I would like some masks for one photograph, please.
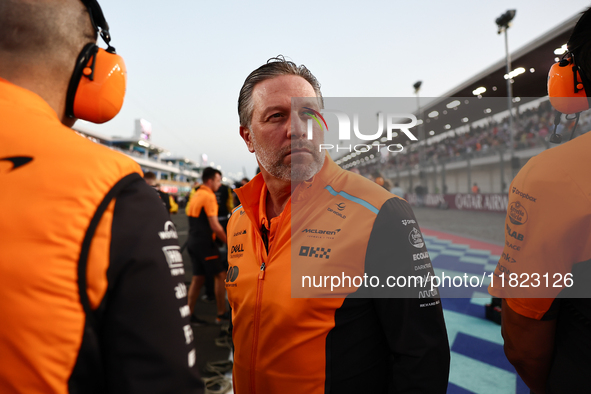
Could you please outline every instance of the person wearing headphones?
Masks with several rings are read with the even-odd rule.
[[[159,198],[143,180],[140,167],[127,157],[83,138],[70,129],[78,117],[98,124],[108,121],[120,111],[125,91],[126,74],[124,62],[110,44],[109,27],[96,0],[0,0],[0,178],[4,192],[0,194],[2,207],[23,206],[27,209],[3,209],[0,224],[0,349],[0,393],[199,393],[203,391],[195,363],[196,358],[186,298],[183,264],[175,229]],[[96,45],[98,32],[109,48],[103,50]]]
[[[523,380],[534,393],[580,393],[589,391],[588,372],[591,367],[591,293],[589,284],[591,268],[591,179],[588,174],[591,163],[591,133],[586,133],[571,141],[548,150],[529,160],[510,185],[507,216],[505,223],[505,248],[489,287],[489,292],[494,296],[503,298],[501,312],[505,354]],[[559,124],[561,114],[577,114],[589,108],[589,100],[591,69],[591,10],[587,10],[578,21],[567,44],[568,52],[562,60],[551,68],[548,83],[550,102],[558,112],[554,125]],[[555,132],[549,141],[559,143],[561,138]]]

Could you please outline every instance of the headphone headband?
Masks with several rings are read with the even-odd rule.
[[[81,0],[87,9],[95,31],[99,33],[107,45],[107,49],[101,49],[94,43],[88,43],[83,49],[78,58],[69,84],[66,102],[66,115],[73,118],[77,118],[96,123],[103,123],[111,119],[120,111],[124,99],[127,79],[125,63],[110,44],[109,26],[99,5],[96,0]]]
[[[110,46],[111,37],[109,31],[109,26],[104,15],[100,6],[97,0],[81,0],[86,7],[90,16],[91,21],[96,32],[100,34],[106,44]]]

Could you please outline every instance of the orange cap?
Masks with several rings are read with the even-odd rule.
[[[587,95],[581,83],[577,83],[578,92],[575,93],[575,87],[574,74],[572,69],[573,65],[570,61],[567,65],[561,66],[560,63],[556,63],[550,68],[548,79],[548,93],[551,104],[556,110],[564,114],[572,114],[584,111],[589,109],[589,103]],[[580,81],[580,76],[577,70],[577,80]]]
[[[100,47],[96,55],[93,80],[82,75],[79,83],[74,100],[73,111],[75,117],[95,123],[103,123],[109,121],[118,114],[122,106],[126,90],[127,74],[126,67],[122,57],[114,53],[108,52]],[[91,58],[88,63],[88,67],[92,66],[93,59]]]

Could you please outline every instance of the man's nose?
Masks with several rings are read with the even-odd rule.
[[[288,125],[288,137],[291,139],[296,139],[305,138],[307,134],[307,124],[306,120],[302,119],[298,116],[297,112],[293,112],[290,121]]]

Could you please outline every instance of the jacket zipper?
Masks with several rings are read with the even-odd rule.
[[[254,322],[253,341],[251,356],[251,394],[255,394],[256,358],[256,352],[258,344],[259,329],[260,323],[260,317],[262,306],[262,302],[263,282],[265,274],[266,263],[263,261],[260,267],[257,286],[257,294],[256,298]],[[270,254],[268,240],[268,231],[265,225],[261,226],[261,231],[260,235],[267,252],[267,259],[270,259]],[[276,230],[278,233],[282,227],[284,216],[282,215]]]
[[[255,394],[255,377],[257,349],[259,332],[261,308],[262,306],[262,302],[263,282],[265,274],[265,262],[263,261],[261,265],[258,278],[255,308],[253,340],[251,355],[251,394]],[[267,230],[263,224],[261,230],[261,234],[264,245],[267,252],[267,258],[268,256],[268,237]]]

